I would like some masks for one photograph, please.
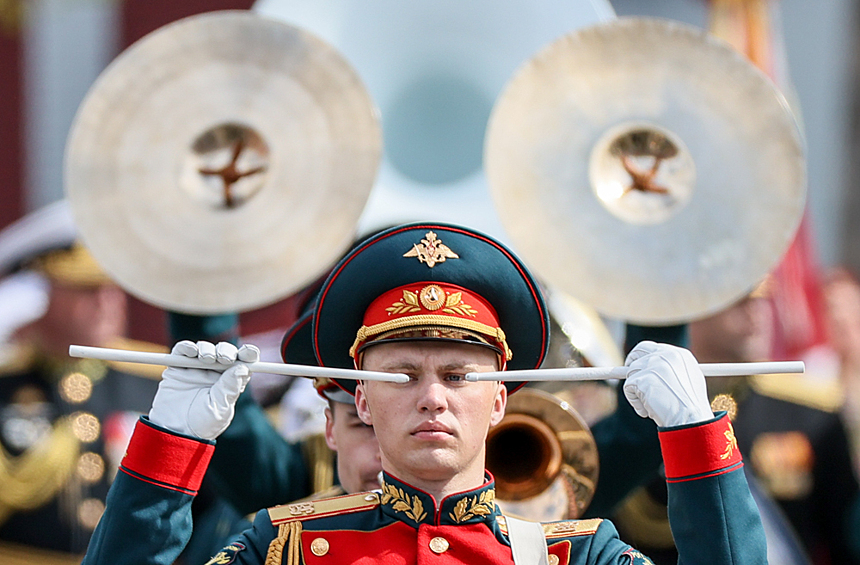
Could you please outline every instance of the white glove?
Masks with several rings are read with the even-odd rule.
[[[259,361],[260,350],[252,345],[244,345],[239,349],[227,342],[221,342],[216,345],[203,341],[196,343],[186,340],[175,344],[171,353],[198,359],[212,365],[211,369],[194,369],[169,367],[164,371],[149,414],[150,421],[169,430],[209,440],[214,439],[228,427],[235,413],[235,403],[250,379],[250,372],[245,364],[239,363],[234,364],[237,360],[250,363]]]
[[[688,350],[670,345],[643,341],[628,354],[625,364],[630,370],[624,385],[624,394],[638,415],[651,418],[661,427],[670,427],[701,422],[714,418],[708,399],[705,378],[696,360]]]

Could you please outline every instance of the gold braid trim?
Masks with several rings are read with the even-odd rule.
[[[80,443],[74,435],[70,419],[64,418],[58,422],[47,436],[18,457],[9,457],[5,450],[0,447],[0,525],[16,511],[38,508],[50,500],[64,487],[75,468],[78,460]]]
[[[371,326],[363,326],[358,330],[356,338],[349,352],[351,357],[355,358],[358,346],[369,338],[392,330],[408,328],[418,326],[436,325],[446,327],[454,327],[471,331],[494,337],[502,345],[507,361],[511,360],[512,353],[507,344],[504,331],[500,328],[495,328],[473,320],[437,315],[415,315],[387,321]]]
[[[283,562],[283,552],[286,545],[287,548],[287,558],[286,565],[299,565],[301,562],[301,537],[302,525],[300,521],[293,521],[291,522],[283,523],[279,525],[278,536],[270,543],[265,561],[265,565],[281,565]]]
[[[289,524],[290,530],[290,536],[288,552],[287,565],[300,565],[301,561],[301,537],[302,525],[301,521],[294,521]]]
[[[314,493],[328,489],[334,485],[334,477],[335,455],[333,451],[327,446],[324,434],[315,434],[306,438],[301,444],[303,453],[306,459],[309,463],[312,477],[312,490]]]
[[[282,561],[282,557],[283,549],[289,534],[289,523],[284,523],[279,526],[277,537],[272,540],[267,551],[265,565],[280,565]]]

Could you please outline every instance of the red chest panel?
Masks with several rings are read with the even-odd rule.
[[[466,563],[473,565],[513,564],[510,547],[499,542],[485,524],[450,526],[419,525],[418,530],[399,522],[371,532],[341,530],[331,531],[303,531],[301,543],[304,562],[309,565],[316,565],[353,563],[360,565],[378,564],[383,565],[450,565]]]

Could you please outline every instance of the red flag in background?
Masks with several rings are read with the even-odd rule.
[[[768,285],[774,310],[774,332],[773,359],[800,359],[801,353],[813,346],[826,343],[823,296],[820,271],[807,212],[805,213],[794,240],[781,261],[773,271]],[[710,0],[710,33],[727,41],[770,77],[787,95],[790,90],[779,27],[771,24],[778,19],[778,0]]]

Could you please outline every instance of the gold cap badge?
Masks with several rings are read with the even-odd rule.
[[[426,264],[430,268],[434,267],[436,263],[441,263],[448,259],[457,259],[459,256],[439,240],[434,232],[430,231],[425,236],[419,244],[413,244],[413,248],[403,255],[403,257],[418,257],[419,261]]]

